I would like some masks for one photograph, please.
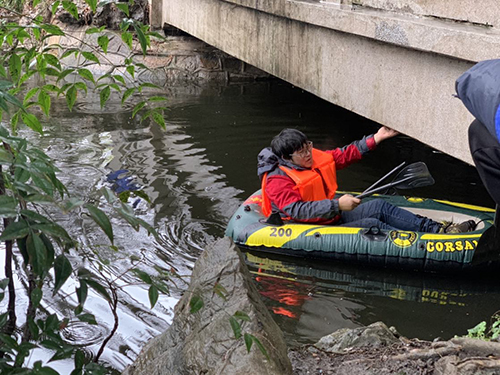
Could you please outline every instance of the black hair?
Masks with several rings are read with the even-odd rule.
[[[271,147],[274,154],[281,158],[290,159],[290,155],[297,151],[301,150],[308,140],[306,135],[300,131],[295,129],[283,129],[278,135],[274,137],[271,143]]]

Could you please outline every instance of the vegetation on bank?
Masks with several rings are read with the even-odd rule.
[[[110,270],[110,260],[100,255],[106,246],[111,252],[119,250],[107,212],[113,212],[137,231],[142,228],[155,237],[156,231],[145,221],[135,216],[133,210],[126,202],[130,193],[148,199],[141,191],[125,192],[118,196],[106,187],[99,190],[100,196],[84,197],[72,196],[57,175],[58,170],[53,160],[17,132],[24,125],[36,133],[43,134],[41,117],[50,118],[52,102],[56,96],[65,98],[68,107],[71,111],[79,96],[93,89],[99,93],[101,107],[105,107],[112,93],[116,91],[124,103],[133,95],[155,86],[149,83],[137,84],[134,76],[137,70],[148,68],[134,61],[134,36],[143,55],[150,44],[150,37],[162,37],[149,30],[149,26],[129,18],[129,8],[134,2],[112,4],[95,0],[85,0],[86,6],[94,13],[102,6],[113,6],[124,14],[120,29],[121,40],[129,47],[130,56],[124,59],[124,64],[97,78],[84,64],[97,63],[105,60],[110,39],[104,32],[104,27],[87,29],[87,33],[98,34],[98,46],[87,46],[83,49],[66,49],[57,44],[49,44],[52,37],[64,36],[73,37],[60,27],[47,21],[46,13],[66,12],[77,21],[81,16],[76,4],[71,1],[40,2],[36,0],[26,9],[16,0],[0,0],[0,26],[0,216],[3,226],[0,236],[5,256],[5,279],[0,280],[0,299],[7,310],[0,311],[0,374],[58,374],[50,365],[51,362],[73,358],[74,368],[70,375],[87,374],[103,374],[109,372],[99,361],[104,349],[118,328],[118,292],[126,283],[123,279],[125,273],[115,278]],[[97,353],[91,358],[76,346],[68,344],[62,336],[62,330],[76,323],[97,324],[96,317],[84,308],[90,289],[107,301],[114,323],[109,335],[105,337]],[[76,214],[93,220],[106,236],[109,243],[82,243],[54,220],[52,216]],[[154,276],[141,270],[141,261],[133,258],[134,266],[128,270],[148,286],[150,305],[155,305],[161,292],[167,293],[171,272],[159,269]],[[163,115],[164,107],[158,106],[165,98],[158,96],[145,97],[133,108],[133,115],[165,127]],[[64,299],[75,295],[78,303],[70,315],[62,317],[52,313],[44,302],[45,297]],[[20,287],[13,282],[15,273],[24,285],[28,301],[26,311],[21,311],[17,304]],[[47,362],[29,360],[35,350],[41,348],[53,354]],[[60,61],[69,56],[78,57],[83,64],[70,67],[64,66]],[[63,291],[66,281],[71,277],[78,283],[73,292]],[[28,90],[25,84],[36,77],[38,84]],[[23,259],[19,262],[15,260],[16,249]]]

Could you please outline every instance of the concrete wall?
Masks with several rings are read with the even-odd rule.
[[[466,13],[456,9],[455,1],[468,5],[472,9],[473,1],[455,0],[448,14],[445,5],[438,6],[427,0],[357,0],[355,4],[349,0],[307,1],[269,0],[164,0],[161,5],[155,7],[159,13],[155,22],[168,23],[244,61],[329,101],[380,123],[394,128],[440,150],[465,161],[471,162],[467,141],[467,128],[472,119],[459,100],[453,97],[455,79],[477,61],[500,56],[500,34],[495,27],[448,21],[454,17],[467,17]],[[496,0],[489,0],[493,10],[473,13],[476,24],[482,17],[492,24],[500,19]],[[437,18],[441,11],[446,17]]]

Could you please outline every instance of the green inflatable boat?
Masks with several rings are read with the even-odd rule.
[[[494,224],[495,214],[494,209],[440,200],[394,196],[378,195],[374,198],[382,199],[417,214],[429,217],[437,221],[460,222],[471,219],[478,223],[476,231],[460,234],[439,234],[393,230],[388,231],[377,228],[361,228],[293,223],[288,223],[279,226],[266,223],[261,210],[261,194],[260,189],[247,199],[238,209],[230,220],[226,232],[239,247],[266,252],[298,257],[363,263],[381,266],[436,272],[492,269],[500,266],[500,249],[491,238],[484,244],[486,237],[498,238]]]

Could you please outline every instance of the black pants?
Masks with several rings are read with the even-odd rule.
[[[471,153],[478,172],[487,190],[497,205],[500,205],[500,145],[496,138],[488,131],[484,125],[477,120],[474,120],[469,127],[469,144]]]

